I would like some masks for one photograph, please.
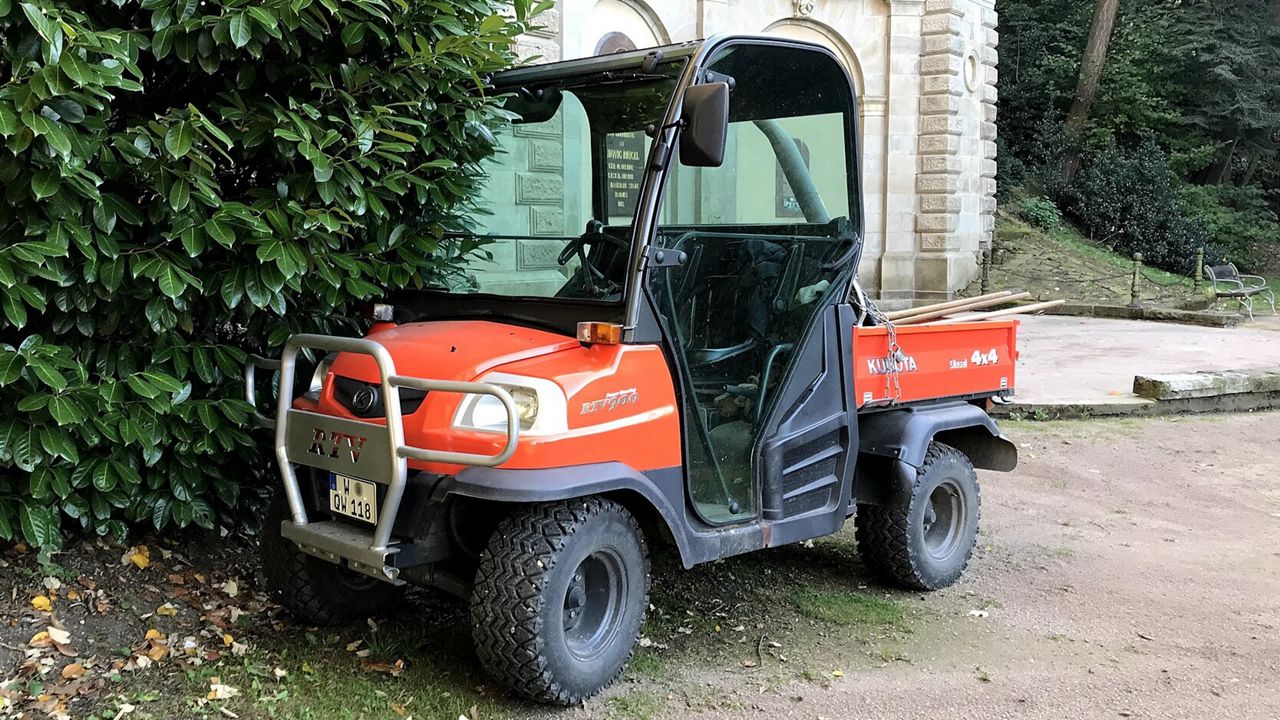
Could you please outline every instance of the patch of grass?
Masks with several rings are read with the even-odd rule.
[[[664,709],[665,703],[660,699],[649,693],[634,690],[611,698],[607,701],[608,713],[609,718],[632,720],[648,720]]]
[[[660,679],[667,673],[667,660],[656,651],[648,648],[638,648],[627,665],[627,673],[651,679]]]
[[[883,626],[900,622],[904,616],[903,608],[897,602],[863,593],[838,590],[816,589],[802,589],[793,594],[792,602],[801,613],[813,619],[839,625]]]

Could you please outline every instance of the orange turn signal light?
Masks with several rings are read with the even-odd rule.
[[[588,344],[620,344],[622,340],[623,326],[619,324],[596,322],[580,322],[577,326],[577,338],[580,342]]]

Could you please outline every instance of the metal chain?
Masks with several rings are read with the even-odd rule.
[[[885,358],[886,364],[886,377],[885,398],[896,404],[902,397],[900,370],[905,362],[905,356],[898,343],[895,324],[880,310],[874,301],[864,295],[863,299],[866,304],[864,308],[871,319],[886,328],[888,343],[888,353]]]

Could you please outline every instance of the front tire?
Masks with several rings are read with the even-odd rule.
[[[295,543],[281,536],[280,526],[290,515],[283,493],[279,493],[273,498],[261,535],[260,550],[266,587],[276,600],[297,618],[308,624],[325,626],[352,622],[388,612],[403,598],[404,589],[304,553]]]
[[[594,497],[518,508],[501,522],[480,558],[471,605],[475,648],[482,663],[511,691],[537,701],[565,705],[574,705],[596,694],[620,675],[635,646],[647,607],[649,572],[645,541],[638,523],[624,507],[605,498]]]
[[[914,590],[938,590],[949,586],[958,580],[966,567],[975,545],[980,516],[980,494],[976,473],[968,457],[954,448],[935,441],[929,446],[924,463],[918,468],[909,506],[905,508],[858,504],[855,520],[857,548],[864,564],[873,574],[892,583]]]

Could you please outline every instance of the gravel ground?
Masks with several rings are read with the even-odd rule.
[[[1022,464],[1013,475],[984,474],[982,548],[961,584],[924,600],[934,618],[902,642],[902,661],[847,674],[828,688],[797,687],[752,698],[749,705],[763,715],[793,718],[1280,718],[1280,484],[1280,412],[1241,415],[1109,422],[1011,423],[1006,429],[1021,444]]]

